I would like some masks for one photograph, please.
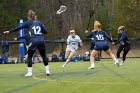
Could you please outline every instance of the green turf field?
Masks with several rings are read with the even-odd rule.
[[[127,64],[118,68],[118,67],[112,64],[114,63],[110,61],[112,60],[104,60],[97,62],[96,63],[96,69],[90,70],[87,69],[90,63],[86,62],[73,62],[67,65],[67,66],[63,72],[61,68],[62,63],[50,63],[51,71],[52,75],[47,77],[44,73],[44,67],[42,63],[37,63],[33,65],[33,72],[34,76],[32,77],[23,77],[26,72],[26,65],[24,64],[1,64],[0,67],[0,93],[140,93],[140,65],[140,59],[127,59]]]

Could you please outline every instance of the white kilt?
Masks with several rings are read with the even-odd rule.
[[[76,52],[77,47],[73,47],[69,45],[67,45],[66,51]]]

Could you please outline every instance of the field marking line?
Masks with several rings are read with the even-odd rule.
[[[103,82],[97,82],[85,81],[83,82],[79,81],[75,81],[61,80],[57,80],[55,79],[53,80],[45,78],[47,79],[43,78],[36,77],[42,74],[44,73],[40,73],[35,75],[34,75],[31,77],[37,80],[44,80],[54,82],[60,82],[65,83],[63,82],[68,83],[76,83],[89,84],[96,84],[109,85],[130,85],[132,83],[117,83]]]

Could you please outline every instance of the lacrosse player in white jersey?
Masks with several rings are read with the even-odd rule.
[[[75,52],[76,54],[77,49],[81,47],[83,45],[82,41],[79,36],[75,34],[75,30],[71,29],[70,32],[70,34],[67,39],[67,44],[65,56],[66,61],[62,66],[63,69],[70,61],[70,60],[74,54]]]

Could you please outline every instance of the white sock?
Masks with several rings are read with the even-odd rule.
[[[49,65],[47,65],[46,67],[45,65],[45,70],[49,70]]]
[[[112,59],[116,62],[114,63],[118,63],[118,60],[116,58]]]
[[[31,72],[32,74],[32,67],[28,67],[28,72]]]
[[[119,58],[117,58],[117,59],[119,63]]]
[[[122,61],[122,63],[125,63],[125,61]]]
[[[66,65],[66,61],[63,65],[63,67]]]
[[[67,59],[65,63],[64,63],[62,67],[63,67],[71,60]]]
[[[91,66],[95,67],[95,63],[93,63],[95,62],[91,63]]]

